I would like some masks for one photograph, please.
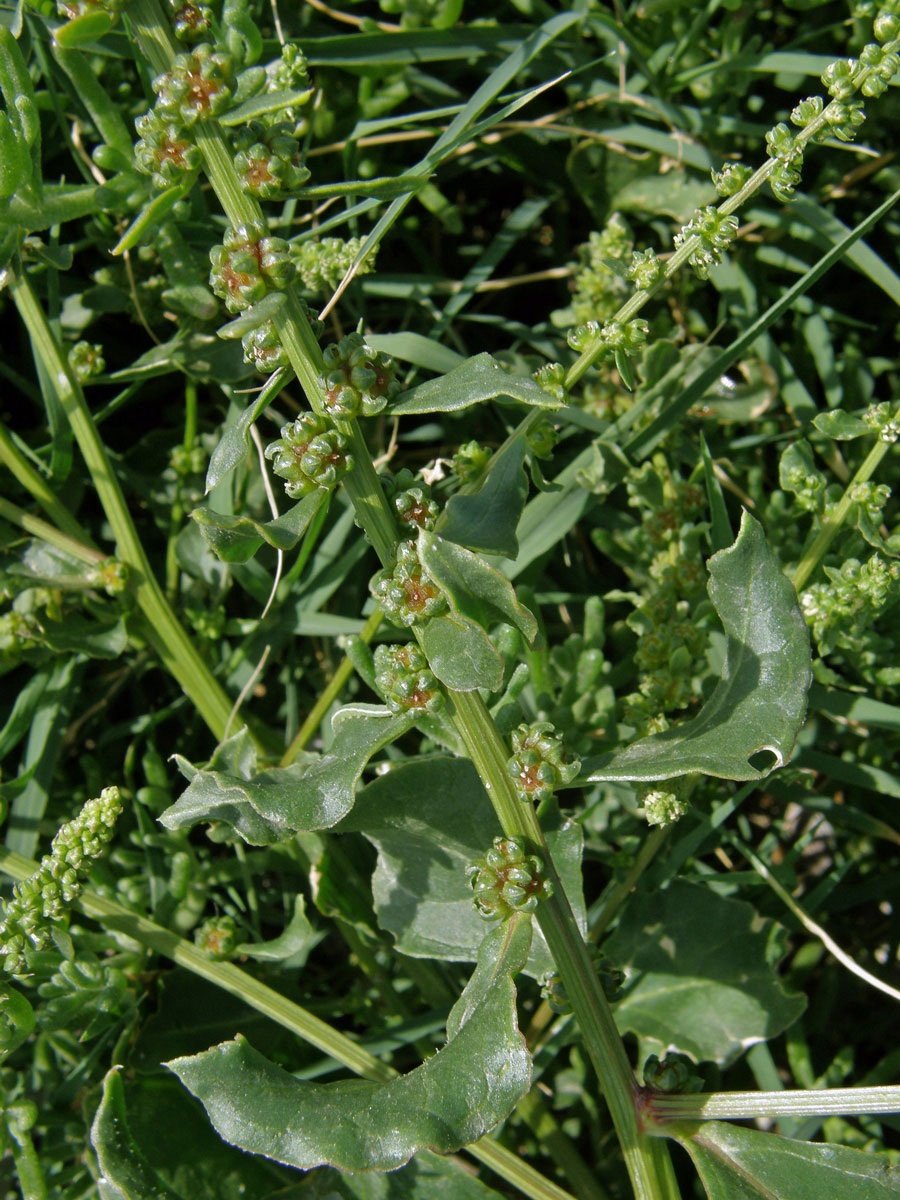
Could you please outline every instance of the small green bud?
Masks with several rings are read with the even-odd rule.
[[[874,33],[877,40],[882,43],[893,41],[900,36],[900,13],[893,11],[888,11],[886,6],[879,11],[875,19],[874,26]]]
[[[900,436],[900,405],[887,402],[883,402],[871,406],[862,413],[862,420],[876,431],[881,440],[890,444],[896,442]]]
[[[374,652],[374,662],[377,686],[384,696],[388,706],[395,714],[405,712],[437,712],[443,707],[444,698],[437,680],[430,670],[424,654],[413,642],[407,645],[379,645]]]
[[[824,102],[820,96],[813,96],[800,101],[791,112],[790,120],[795,125],[801,128],[805,128],[823,112]]]
[[[736,194],[746,184],[753,174],[753,169],[744,163],[731,162],[725,164],[719,172],[712,171],[711,176],[717,192],[721,197],[727,197]]]
[[[135,146],[136,167],[143,173],[150,175],[155,186],[163,189],[183,179],[185,175],[198,170],[202,163],[202,156],[189,129],[177,116],[171,117],[153,109],[137,119],[136,124],[139,139]]]
[[[425,572],[419,560],[416,543],[412,541],[399,542],[393,564],[375,573],[370,583],[370,589],[375,599],[380,603],[386,614],[395,624],[408,627],[426,620],[444,610],[447,600],[434,582]]]
[[[210,251],[211,268],[209,282],[216,295],[223,299],[229,312],[238,312],[250,307],[271,291],[283,289],[290,281],[294,272],[287,241],[279,238],[266,236],[258,226],[240,225],[227,229],[222,245],[213,247]]]
[[[546,364],[533,373],[534,380],[557,401],[562,404],[566,402],[566,393],[565,384],[566,370],[562,364],[554,362]]]
[[[238,130],[235,137],[235,154],[234,163],[245,191],[262,199],[274,199],[298,191],[311,175],[303,164],[299,144],[290,133],[290,125],[283,123],[268,127],[259,122],[250,122]]]
[[[695,1072],[695,1065],[686,1055],[668,1052],[661,1061],[657,1055],[651,1055],[645,1062],[642,1073],[644,1086],[664,1093],[697,1093],[703,1090],[703,1079]]]
[[[211,30],[212,12],[207,6],[194,4],[188,1],[176,7],[172,15],[173,30],[177,39],[182,42],[191,43],[201,41]]]
[[[267,374],[290,365],[289,357],[283,347],[273,322],[267,320],[243,336],[242,341],[245,362],[252,364],[260,373]]]
[[[264,453],[272,463],[275,474],[284,479],[286,493],[292,498],[299,498],[319,488],[332,489],[341,476],[352,467],[352,457],[347,453],[348,443],[344,436],[328,424],[326,420],[312,413],[305,413],[281,428],[281,437],[267,446]]]
[[[452,460],[453,469],[463,483],[472,483],[481,475],[491,458],[491,451],[474,440],[461,445]]]
[[[157,111],[168,120],[179,121],[189,127],[198,122],[219,115],[229,107],[234,83],[234,63],[230,55],[220,52],[208,43],[201,43],[192,52],[176,55],[170,71],[155,78],[152,85],[157,97]]]
[[[665,265],[656,255],[652,248],[646,250],[633,252],[630,264],[626,270],[626,275],[640,290],[650,290],[665,278]]]
[[[128,586],[130,578],[130,571],[127,564],[114,558],[107,558],[96,566],[90,574],[91,582],[97,587],[101,588],[110,596],[121,594]]]
[[[507,762],[507,773],[512,778],[520,800],[540,802],[550,797],[561,787],[570,783],[577,777],[580,767],[580,760],[566,761],[562,739],[549,722],[537,722],[530,724],[521,724],[511,735],[513,754]]]
[[[521,839],[500,837],[494,840],[492,847],[485,855],[467,868],[467,875],[475,896],[475,904],[480,914],[487,919],[506,918],[516,911],[533,912],[540,901],[552,895],[552,884],[543,874],[543,862],[535,855],[528,855]]]
[[[236,923],[232,917],[224,914],[206,919],[194,932],[194,944],[210,957],[218,961],[231,959],[242,940]]]
[[[738,218],[732,214],[723,214],[714,206],[706,206],[695,211],[691,220],[674,238],[675,246],[679,247],[695,236],[699,238],[700,244],[690,255],[689,261],[701,279],[706,279],[711,268],[721,262],[722,254],[735,237],[738,229]]]
[[[832,98],[840,100],[851,96],[855,90],[854,76],[859,66],[858,60],[852,59],[843,59],[834,61],[826,68],[821,77],[821,81],[828,91]]]
[[[325,409],[333,418],[344,419],[377,414],[400,392],[401,386],[395,377],[396,365],[388,355],[371,349],[361,334],[354,332],[344,337],[338,343],[330,345],[324,351],[325,369],[324,373]]]
[[[669,786],[657,784],[646,787],[640,794],[640,802],[643,809],[645,819],[649,825],[660,826],[670,825],[679,819],[687,810],[688,805],[685,797],[679,794],[680,789],[670,790]],[[667,781],[668,784],[677,784],[677,781]]]
[[[857,130],[865,119],[863,101],[855,101],[833,100],[825,110],[825,116],[830,133],[842,141],[849,142],[855,139]]]

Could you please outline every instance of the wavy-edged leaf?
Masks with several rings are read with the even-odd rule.
[[[127,1118],[124,1091],[119,1067],[113,1067],[104,1077],[101,1102],[91,1127],[91,1143],[97,1156],[101,1171],[100,1193],[104,1200],[181,1200],[178,1194],[167,1187],[145,1157],[131,1135]]]
[[[260,523],[248,517],[217,513],[206,507],[197,507],[189,515],[198,525],[205,541],[222,561],[230,563],[243,563],[249,561],[264,542],[282,551],[291,549],[301,538],[328,496],[328,491],[316,488],[280,517],[266,523]]]
[[[414,718],[406,714],[396,716],[381,706],[359,704],[340,709],[332,719],[333,740],[327,753],[306,755],[288,767],[256,772],[255,754],[245,729],[222,745],[207,769],[197,769],[178,755],[175,762],[190,781],[188,789],[158,818],[169,829],[188,828],[201,821],[221,821],[231,826],[247,843],[262,845],[285,839],[295,831],[330,828],[349,812],[353,805],[356,785],[369,758],[410,728]]]
[[[489,400],[511,400],[532,406],[555,409],[562,405],[530,377],[510,374],[489,353],[481,353],[469,359],[443,376],[426,382],[402,394],[391,407],[391,413],[398,416],[439,412],[444,413],[458,411]]]
[[[356,1080],[325,1084],[301,1083],[238,1038],[197,1055],[175,1059],[166,1064],[201,1102],[220,1136],[243,1149],[301,1169],[330,1165],[346,1171],[392,1170],[406,1163],[419,1150],[428,1149],[447,1154],[477,1139],[506,1117],[530,1084],[531,1062],[516,1020],[514,976],[528,957],[531,917],[518,915],[485,937],[476,970],[448,1020],[449,1041],[433,1058],[404,1076],[386,1083]]]
[[[588,780],[658,780],[696,772],[736,780],[760,779],[789,760],[805,715],[811,668],[808,632],[793,589],[767,545],[761,525],[745,511],[737,541],[709,559],[709,593],[729,640],[722,677],[697,717],[639,741],[608,758],[584,764]],[[749,760],[764,752],[769,761],[759,767]]]
[[[805,996],[785,992],[777,974],[777,965],[784,952],[783,929],[771,920],[762,918],[750,904],[721,897],[706,887],[677,881],[660,894],[634,896],[626,906],[620,925],[604,945],[604,953],[626,973],[627,992],[615,1008],[616,1020],[621,1032],[632,1031],[655,1053],[675,1048],[699,1061],[728,1062],[755,1043],[777,1036],[794,1022],[805,1007]]]
[[[486,629],[500,621],[505,621],[519,629],[529,644],[533,644],[539,630],[534,615],[518,601],[512,583],[476,553],[434,534],[421,529],[418,539],[419,558],[428,574],[446,596],[453,614],[463,620],[476,622]]]
[[[455,494],[448,500],[440,533],[442,538],[473,550],[498,554],[514,559],[518,553],[516,529],[528,495],[528,480],[524,470],[524,462],[528,448],[525,436],[516,436],[493,457],[486,475],[475,492]]]
[[[887,1200],[900,1196],[900,1166],[892,1164],[886,1155],[854,1149],[839,1145],[802,1142],[727,1123],[708,1122],[694,1127],[673,1129],[671,1135],[676,1138],[692,1158],[710,1200]]]
[[[398,950],[406,955],[455,961],[474,961],[484,936],[485,922],[476,911],[466,875],[466,865],[485,852],[501,831],[493,808],[471,761],[438,756],[405,762],[366,786],[360,793],[353,811],[338,827],[339,831],[360,831],[377,847],[378,861],[371,883],[378,924],[393,935]],[[578,824],[562,816],[554,803],[541,818],[548,846],[580,928],[585,931],[585,914],[581,883],[582,831]],[[538,979],[553,969],[553,960],[540,929],[536,927],[525,972]]]
[[[502,686],[504,667],[503,660],[482,626],[474,622],[446,614],[442,614],[430,619],[422,628],[422,645],[432,670],[438,679],[448,687],[458,691],[473,691],[482,687],[494,692]]]

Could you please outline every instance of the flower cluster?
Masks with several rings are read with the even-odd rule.
[[[565,383],[566,371],[564,366],[556,361],[545,364],[534,372],[532,376],[536,382],[556,400],[560,403],[565,403],[567,398]]]
[[[381,482],[390,506],[398,522],[409,529],[414,530],[421,528],[429,531],[433,529],[440,511],[438,504],[432,499],[430,487],[416,480],[411,471],[404,468],[395,475],[386,474],[381,477]]]
[[[209,282],[216,295],[223,299],[229,312],[238,312],[250,307],[271,291],[284,288],[293,276],[293,267],[289,253],[288,243],[282,239],[265,235],[260,227],[242,224],[227,229],[222,245],[214,246],[210,252],[211,268]]]
[[[460,445],[452,460],[452,467],[462,484],[468,484],[475,482],[481,475],[491,458],[491,450],[473,440]]]
[[[753,175],[752,167],[742,163],[732,162],[724,165],[720,171],[711,171],[712,181],[718,194],[723,197],[728,197],[734,195],[741,190]]]
[[[507,762],[507,773],[513,780],[519,800],[540,802],[551,797],[559,788],[568,785],[577,777],[580,766],[579,760],[566,761],[563,743],[550,722],[537,722],[530,724],[521,724],[511,735],[513,754]]]
[[[310,176],[310,171],[303,164],[299,143],[293,135],[289,123],[279,123],[269,126],[257,121],[251,121],[238,129],[235,135],[235,151],[234,163],[244,190],[264,200],[278,198],[299,190]]]
[[[289,357],[282,344],[273,322],[270,318],[248,332],[241,338],[245,361],[253,366],[261,373],[268,374],[289,365]]]
[[[218,961],[225,961],[231,958],[242,941],[236,922],[232,917],[223,914],[209,918],[196,928],[193,935],[195,945],[210,957]]]
[[[210,8],[204,5],[194,4],[191,0],[181,3],[175,0],[172,16],[173,31],[177,39],[181,42],[192,44],[201,40],[210,32],[212,23],[212,12]]]
[[[5,905],[0,926],[0,961],[9,974],[24,972],[27,952],[44,948],[49,943],[51,925],[61,919],[79,894],[93,859],[99,856],[109,841],[122,808],[118,787],[103,789],[99,798],[88,801],[75,819],[62,827],[53,839],[50,854],[44,857],[35,873],[15,886],[12,899]]]
[[[565,318],[566,324],[581,324],[588,321],[602,322],[612,317],[628,296],[628,286],[621,271],[632,256],[633,244],[630,231],[621,215],[613,212],[602,231],[590,233],[588,242],[579,248],[579,260],[574,280],[575,290],[570,309],[554,315],[555,320]]]
[[[699,244],[690,254],[689,261],[700,279],[707,279],[711,268],[721,262],[723,253],[734,239],[738,228],[738,218],[732,214],[723,214],[714,206],[709,205],[697,210],[691,219],[674,238],[675,246],[679,247],[695,237],[699,238]]]
[[[644,812],[645,819],[649,825],[665,826],[673,823],[682,817],[688,808],[684,779],[680,778],[666,781],[664,786],[659,783],[647,786],[639,791],[639,801]]]
[[[900,404],[887,402],[883,402],[871,406],[862,413],[862,420],[872,427],[873,432],[877,432],[880,440],[893,445],[900,437]]]
[[[612,965],[598,946],[590,946],[591,961],[598,981],[608,1002],[615,1003],[620,997],[626,978],[624,971]],[[555,972],[541,979],[541,994],[555,1012],[562,1015],[571,1013],[571,1005],[565,985],[559,973]]]
[[[169,71],[155,78],[152,85],[157,97],[156,112],[161,117],[189,128],[198,122],[217,116],[229,107],[235,82],[235,65],[232,56],[216,48],[209,43],[203,42],[190,51],[176,56]]]
[[[627,278],[634,283],[637,288],[643,290],[650,290],[665,278],[665,265],[656,255],[651,247],[644,251],[635,251],[625,272]]]
[[[693,1094],[703,1090],[703,1080],[695,1071],[695,1065],[691,1059],[681,1053],[669,1052],[661,1059],[656,1055],[650,1055],[644,1064],[642,1074],[644,1086],[659,1092]]]
[[[83,340],[76,343],[68,352],[68,358],[69,364],[79,383],[83,384],[95,377],[102,374],[105,369],[105,364],[102,345],[89,343]]]
[[[370,581],[370,590],[389,618],[396,624],[407,627],[423,622],[443,611],[446,606],[446,600],[442,592],[424,570],[420,561],[415,541],[401,541],[397,547],[392,565],[377,572]]]
[[[325,419],[312,413],[303,413],[291,423],[282,427],[280,437],[265,448],[265,457],[272,462],[275,474],[284,479],[286,493],[292,498],[299,498],[319,488],[332,489],[342,475],[352,467],[352,458],[347,452],[348,441],[340,432],[330,426]]]
[[[358,238],[343,239],[336,237],[328,237],[318,240],[306,240],[294,245],[292,252],[299,279],[305,289],[317,293],[332,291],[350,268],[360,252],[363,242]],[[365,274],[373,269],[375,254],[374,248],[356,270],[357,275]]]
[[[334,419],[346,419],[377,414],[400,392],[401,386],[395,375],[395,363],[387,354],[371,350],[361,333],[354,332],[345,336],[337,343],[329,345],[324,352],[324,369],[325,409]]]
[[[876,552],[865,563],[850,557],[838,568],[824,566],[828,582],[812,584],[800,597],[800,604],[820,654],[828,654],[837,649],[856,651],[862,650],[862,639],[882,614],[900,600],[900,566],[894,561],[889,563]],[[891,679],[886,676],[882,667],[883,682],[896,681],[893,676],[900,678],[900,668],[888,667]]]
[[[501,837],[494,840],[492,848],[481,858],[467,867],[467,874],[474,893],[475,904],[480,914],[487,919],[505,918],[516,912],[533,912],[540,901],[552,895],[552,883],[545,877],[543,864],[537,855],[528,855],[522,840],[512,837]]]
[[[430,670],[424,654],[414,643],[404,645],[379,645],[374,652],[374,662],[376,683],[391,711],[396,714],[407,712],[437,713],[443,706],[444,699],[437,680]]]
[[[632,356],[637,354],[646,342],[649,329],[648,323],[643,318],[635,318],[627,322],[609,321],[601,327],[597,321],[589,321],[573,329],[567,336],[568,345],[579,354],[600,341],[603,345],[602,359],[610,360],[622,354]]]
[[[140,137],[135,146],[136,163],[139,170],[150,175],[155,186],[161,189],[168,187],[186,175],[199,169],[202,159],[199,148],[194,144],[191,133],[182,121],[164,115],[154,108],[136,120],[136,129]]]

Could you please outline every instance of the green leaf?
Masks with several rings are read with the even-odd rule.
[[[300,892],[295,898],[295,906],[293,916],[283,932],[273,939],[260,943],[244,943],[237,947],[236,954],[249,957],[261,961],[271,961],[280,962],[290,958],[296,960],[290,965],[297,970],[305,964],[306,957],[320,939],[320,935],[316,934],[305,913],[305,897]],[[302,954],[302,960],[298,957]]]
[[[360,831],[377,847],[378,860],[371,884],[379,925],[393,935],[398,950],[407,955],[455,961],[474,961],[486,927],[484,919],[477,914],[465,867],[486,851],[501,832],[494,810],[472,764],[468,760],[438,757],[407,761],[372,782],[359,794],[353,812],[341,822],[338,831]],[[554,803],[541,818],[548,846],[582,931],[586,928],[581,879],[582,827],[562,816]],[[553,960],[541,931],[536,926],[526,971],[536,979],[553,970]]]
[[[296,105],[302,105],[308,101],[312,94],[311,89],[297,90],[266,91],[247,100],[219,117],[220,122],[227,127],[235,127],[264,115],[280,111],[286,107]]]
[[[709,559],[709,593],[729,640],[722,677],[697,717],[635,743],[606,760],[585,764],[588,780],[658,780],[696,772],[736,780],[760,779],[788,761],[805,715],[807,690],[812,676],[808,632],[793,589],[767,545],[761,525],[745,511],[737,541]],[[769,761],[758,766],[750,760],[763,752]]]
[[[5,983],[0,983],[0,1063],[24,1043],[34,1030],[35,1016],[29,1001],[20,993]]]
[[[516,529],[528,495],[528,481],[523,466],[528,449],[526,438],[518,434],[492,458],[487,472],[475,492],[454,494],[447,502],[444,519],[440,527],[440,536],[448,541],[482,552],[500,554],[513,559],[519,554]]]
[[[391,407],[391,414],[397,416],[428,413],[459,411],[491,399],[512,399],[528,405],[552,409],[561,407],[560,403],[529,377],[512,375],[486,352],[469,359],[443,376],[420,385],[402,394]]]
[[[115,17],[110,13],[100,10],[86,12],[65,23],[54,30],[54,43],[65,50],[75,48],[95,42],[111,30],[115,22]]]
[[[504,670],[503,660],[483,628],[479,624],[444,614],[432,618],[423,626],[421,643],[433,672],[440,681],[450,688],[459,691],[472,691],[482,687],[494,692],[502,686]]]
[[[410,728],[414,718],[406,714],[395,716],[384,707],[360,704],[339,709],[332,719],[333,740],[327,754],[308,754],[290,766],[256,773],[256,755],[245,729],[221,745],[208,768],[199,771],[179,755],[175,756],[179,768],[190,781],[188,789],[158,819],[169,829],[188,828],[201,821],[221,821],[233,827],[245,841],[260,845],[282,840],[295,831],[329,828],[347,814],[353,806],[356,785],[367,762],[374,754]]]
[[[526,960],[530,938],[530,917],[516,917],[486,936],[473,977],[448,1019],[449,1042],[431,1059],[408,1074],[387,1083],[353,1080],[328,1084],[300,1083],[239,1038],[195,1056],[176,1059],[166,1064],[202,1103],[220,1136],[243,1149],[304,1170],[327,1164],[346,1171],[393,1170],[424,1148],[447,1154],[475,1140],[505,1118],[530,1085],[531,1061],[517,1025],[513,977]]]
[[[841,441],[846,440],[852,440],[867,435],[871,435],[874,431],[872,427],[859,418],[841,410],[834,410],[829,412],[816,414],[812,422],[816,429],[830,439]]]
[[[153,1169],[133,1139],[128,1124],[123,1086],[119,1067],[114,1067],[104,1076],[102,1098],[91,1127],[91,1143],[96,1153],[102,1174],[104,1200],[180,1200],[177,1194],[168,1188]]]
[[[707,887],[676,881],[661,893],[634,896],[625,909],[620,925],[604,945],[604,952],[615,965],[626,972],[627,992],[614,1011],[621,1032],[633,1031],[653,1053],[675,1048],[699,1061],[729,1062],[755,1043],[777,1036],[794,1022],[805,1007],[805,997],[786,993],[777,977],[777,964],[784,951],[782,927],[760,917],[750,904],[721,897]]]
[[[316,489],[278,518],[266,523],[260,523],[248,517],[216,513],[207,507],[197,507],[189,515],[198,525],[205,541],[222,561],[230,563],[243,563],[250,560],[264,542],[283,551],[293,548],[303,535],[328,496],[326,489]]]
[[[282,368],[273,374],[251,404],[243,411],[237,419],[226,427],[210,459],[205,484],[205,493],[209,492],[245,458],[249,441],[249,428],[293,377],[290,368]]]
[[[900,1195],[900,1167],[891,1163],[887,1155],[830,1144],[816,1144],[798,1141],[727,1123],[709,1122],[696,1127],[694,1131],[673,1130],[672,1134],[689,1153],[711,1200],[845,1200],[886,1200]]]
[[[155,233],[159,225],[168,215],[177,203],[187,195],[195,180],[194,174],[154,196],[142,209],[111,252],[115,256],[135,247],[145,235]]]
[[[303,1193],[304,1200],[500,1200],[500,1194],[463,1170],[451,1160],[426,1152],[418,1153],[405,1167],[389,1173],[341,1173],[329,1168],[323,1168],[306,1177],[307,1185]]]
[[[511,583],[476,553],[434,534],[420,529],[418,541],[419,557],[426,571],[446,597],[454,616],[463,620],[476,622],[486,629],[500,621],[505,621],[519,629],[530,646],[537,638],[538,626],[533,614],[518,601]]]

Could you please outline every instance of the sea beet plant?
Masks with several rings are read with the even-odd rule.
[[[460,0],[392,0],[345,11],[316,3],[27,0],[0,27],[0,279],[8,332],[0,431],[1,869],[11,882],[0,908],[0,1189],[4,1197],[495,1197],[661,1200],[900,1196],[894,1023],[897,927],[898,526],[897,173],[892,158],[900,36],[898,0],[763,8],[679,3],[465,8]]]

